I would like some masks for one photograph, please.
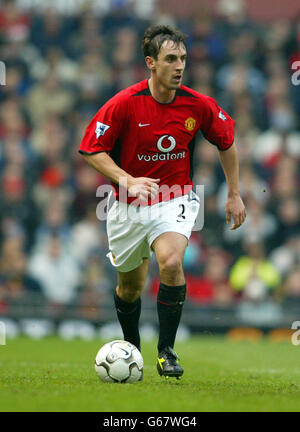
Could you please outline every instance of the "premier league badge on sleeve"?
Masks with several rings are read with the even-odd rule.
[[[103,136],[105,134],[106,130],[107,130],[111,127],[108,125],[106,125],[98,121],[97,122],[95,132],[97,139],[101,136]]]
[[[227,117],[223,114],[221,110],[220,110],[219,114],[219,118],[223,120],[223,121],[227,120]]]

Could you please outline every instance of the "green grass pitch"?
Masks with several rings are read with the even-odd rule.
[[[184,342],[178,342],[175,347],[181,359],[185,372],[181,380],[165,379],[158,376],[155,365],[156,359],[155,342],[143,344],[143,354],[145,365],[143,382],[132,384],[104,384],[98,378],[94,370],[94,361],[97,351],[105,342],[100,340],[86,341],[79,340],[65,341],[52,337],[37,341],[23,337],[7,341],[7,345],[0,347],[0,411],[50,411],[145,412],[218,411],[300,411],[300,347],[287,342],[273,343],[267,341],[252,343],[246,342],[234,343],[220,337],[202,337],[198,336]]]

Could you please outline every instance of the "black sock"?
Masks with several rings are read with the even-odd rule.
[[[174,347],[176,334],[180,320],[186,292],[186,284],[181,286],[168,286],[162,283],[160,285],[157,300],[157,308],[160,328],[159,329],[158,353],[168,346],[172,348]]]
[[[125,340],[135,345],[139,350],[141,349],[140,342],[139,327],[138,329],[140,315],[141,311],[141,301],[140,296],[136,301],[132,303],[126,302],[119,297],[115,291],[114,297],[115,305],[117,313],[118,319],[122,328],[124,339]]]

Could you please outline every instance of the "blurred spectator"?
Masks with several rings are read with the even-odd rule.
[[[202,8],[194,13],[189,31],[189,42],[191,46],[190,55],[190,60],[193,65],[196,62],[202,62],[208,59],[213,65],[219,66],[225,60],[226,49],[225,42],[218,28],[207,10]]]
[[[30,85],[25,68],[25,67],[20,60],[19,64],[13,64],[7,63],[8,65],[6,69],[6,82],[5,86],[3,86],[2,90],[2,94],[0,94],[0,100],[4,101],[14,97],[21,98],[25,96],[27,92],[30,87]]]
[[[195,184],[204,186],[204,190],[205,196],[210,196],[217,188],[217,180],[215,174],[215,170],[213,165],[206,164],[200,163],[196,168],[194,174],[194,180]]]
[[[111,282],[105,270],[105,266],[102,257],[94,251],[95,252],[91,252],[85,264],[82,279],[82,286],[78,298],[78,303],[80,310],[80,315],[86,319],[94,319],[99,320],[99,307],[111,294]]]
[[[75,220],[84,216],[86,212],[86,208],[94,204],[96,209],[97,200],[96,195],[96,191],[99,186],[107,182],[105,178],[94,170],[91,170],[90,167],[85,164],[85,165],[80,166],[77,170],[75,179],[76,185],[75,195],[73,203],[72,213]]]
[[[271,188],[271,198],[270,207],[277,213],[280,207],[284,209],[285,205],[284,204],[286,200],[291,199],[299,200],[299,178],[297,170],[299,165],[296,159],[291,157],[285,156],[281,156],[278,161],[271,177],[269,181]]]
[[[31,196],[28,193],[25,175],[23,167],[18,167],[18,165],[13,165],[11,164],[6,166],[2,171],[1,179],[2,189],[0,192],[0,220],[3,218],[10,218],[15,220],[22,225],[27,235],[29,241],[32,241],[35,228],[38,217],[38,213]]]
[[[280,274],[270,261],[266,258],[263,245],[262,243],[257,240],[255,241],[248,241],[244,243],[245,255],[239,258],[232,268],[230,274],[230,283],[234,290],[241,294],[241,298],[245,300],[256,301],[261,301],[269,297],[274,289],[278,287],[280,283]]]
[[[195,90],[201,93],[206,94],[213,96],[213,91],[212,87],[214,79],[214,70],[213,66],[210,62],[206,61],[194,61],[190,73],[189,77]],[[211,92],[206,93],[208,89],[211,89]]]
[[[90,50],[81,57],[80,67],[78,75],[79,81],[79,85],[88,87],[89,82],[89,87],[93,87],[97,89],[100,94],[101,90],[111,86],[112,84],[111,68],[105,61],[104,56],[101,56],[99,52],[95,50],[93,51]]]
[[[22,233],[18,232],[10,233],[9,234],[16,234],[11,236],[7,235],[5,239],[2,244],[1,253],[1,260],[0,264],[1,268],[1,274],[9,274],[12,263],[16,257],[22,256],[24,247],[24,238]],[[7,231],[5,234],[8,234]]]
[[[0,138],[4,138],[8,135],[18,136],[20,139],[24,139],[28,136],[30,128],[28,123],[26,123],[24,113],[21,109],[16,99],[11,98],[2,103],[0,109],[0,117],[1,121],[0,128]]]
[[[197,231],[191,234],[190,240],[187,246],[183,262],[183,266],[186,273],[189,273],[193,275],[199,275],[202,271],[206,256],[206,252],[204,247],[202,238]]]
[[[230,261],[230,257],[221,250],[215,249],[212,248],[209,253],[205,261],[204,273],[201,277],[195,278],[191,278],[188,274],[187,279],[187,298],[196,303],[210,303],[221,305],[231,304],[234,299],[234,294],[229,283],[228,276],[228,265]]]
[[[270,256],[270,259],[274,266],[279,270],[280,274],[284,277],[291,273],[293,269],[296,265],[300,266],[300,230],[297,235],[291,234],[287,237],[285,243],[284,243],[273,251]]]
[[[263,113],[263,98],[266,86],[266,82],[262,72],[247,61],[239,59],[234,63],[230,63],[220,68],[216,75],[217,85],[221,92],[221,97],[219,98],[219,102],[227,111],[232,112],[232,105],[234,106],[242,98],[247,98],[246,101],[247,102],[246,109],[251,111],[256,118],[257,123],[262,127],[260,115]]]
[[[30,24],[30,16],[25,12],[19,10],[15,1],[15,0],[5,0],[0,11],[0,35],[6,39],[11,41],[16,40],[23,40],[27,38],[29,32]]]
[[[82,56],[77,77],[77,84],[79,91],[75,107],[80,113],[90,117],[95,115],[101,105],[105,103],[111,91],[113,83],[113,76],[111,67],[105,61],[104,53],[100,54],[98,50],[90,50]]]
[[[11,302],[23,298],[29,294],[41,294],[42,292],[40,283],[35,278],[30,276],[27,272],[27,260],[24,251],[24,244],[21,236],[17,237],[7,237],[2,246],[0,263],[1,261],[0,268],[1,292],[6,302]]]
[[[35,126],[39,126],[46,118],[47,115],[51,114],[66,115],[71,110],[74,103],[74,96],[73,92],[65,87],[63,87],[57,76],[51,71],[42,82],[36,84],[30,89],[27,100],[27,109],[30,115],[31,120]]]
[[[44,212],[43,219],[36,231],[35,236],[35,246],[34,250],[36,254],[38,251],[44,249],[46,243],[48,243],[50,238],[54,235],[59,238],[60,242],[64,245],[65,250],[71,250],[71,228],[68,222],[67,217],[65,204],[58,197],[54,196],[48,203],[44,208]]]
[[[63,126],[62,120],[60,116],[51,112],[43,121],[43,122],[33,129],[30,137],[31,147],[35,149],[37,153],[48,159],[52,157],[52,161],[54,162],[58,159],[62,159],[66,144],[67,136],[67,132]]]
[[[78,79],[78,64],[74,61],[64,55],[64,51],[62,50],[60,46],[52,46],[48,48],[45,58],[41,57],[34,62],[32,66],[30,71],[31,77],[35,80],[43,80],[52,72],[58,79],[62,83],[71,85],[76,83]]]
[[[70,57],[77,59],[81,57],[91,50],[99,52],[99,57],[103,57],[105,55],[104,48],[106,41],[101,38],[101,31],[102,23],[101,18],[96,16],[92,9],[86,8],[75,18],[74,28],[70,31],[66,40],[66,47],[65,51],[69,53]],[[97,2],[98,6],[104,2]]]
[[[295,198],[291,197],[285,199],[281,201],[278,209],[279,225],[278,236],[280,242],[284,242],[288,237],[299,235],[300,229],[300,201]]]
[[[268,51],[276,52],[280,52],[283,54],[287,54],[287,50],[292,34],[292,27],[290,22],[286,17],[282,17],[269,24],[267,32],[265,42],[266,47]]]
[[[132,0],[110,0],[110,9],[105,17],[105,26],[103,26],[102,32],[106,37],[111,35],[123,27],[134,28],[138,29],[140,23],[133,11],[133,4]]]
[[[271,214],[267,212],[264,212],[264,208],[261,203],[253,199],[247,199],[247,218],[242,227],[238,230],[231,231],[228,225],[224,225],[224,238],[231,250],[238,248],[235,252],[235,256],[239,255],[242,252],[241,247],[244,242],[248,240],[251,242],[263,241],[267,250],[272,246],[276,235],[277,223],[276,218]]]
[[[223,237],[223,218],[218,213],[216,196],[212,194],[205,198],[204,217],[204,226],[201,232],[201,234],[204,244],[208,247],[219,245],[221,244],[217,239]]]
[[[29,264],[29,274],[40,282],[44,295],[50,302],[60,304],[66,304],[75,299],[80,282],[80,268],[76,259],[71,255],[69,251],[65,249],[58,236],[52,235],[48,240],[43,249],[38,251],[31,256]]]
[[[298,266],[293,268],[284,281],[283,285],[283,289],[284,299],[288,300],[296,301],[294,300],[299,301],[300,299],[300,267]]]
[[[227,24],[226,29],[229,33],[234,34],[238,32],[240,28],[249,28],[250,24],[247,17],[247,4],[245,0],[218,0],[216,8],[217,13],[221,15],[225,19]]]
[[[167,6],[162,2],[158,2],[156,1],[154,14],[152,16],[152,24],[163,25],[167,25],[176,26],[176,21],[172,13]]]
[[[300,133],[295,131],[295,126],[296,126],[294,113],[289,103],[281,101],[270,111],[270,129],[258,136],[254,152],[254,157],[261,163],[267,165],[274,163],[282,153],[300,158],[300,146],[299,148]]]
[[[111,52],[112,58],[111,57],[113,67],[122,69],[134,64],[134,61],[136,61],[137,43],[137,35],[135,31],[129,27],[124,27],[117,30],[115,34],[115,49]]]
[[[58,47],[60,46],[65,48],[66,43],[68,34],[70,30],[69,24],[69,20],[67,18],[63,19],[63,18],[58,12],[56,6],[47,8],[46,9],[43,14],[34,14],[31,27],[31,43],[39,49],[41,54],[45,56],[47,51],[49,47]]]
[[[71,236],[72,236],[71,244],[73,253],[82,264],[85,265],[89,255],[91,251],[103,249],[103,255],[105,258],[106,251],[105,247],[108,247],[105,229],[97,218],[96,213],[96,209],[94,205],[89,205],[85,210],[85,216],[78,222],[73,225]]]

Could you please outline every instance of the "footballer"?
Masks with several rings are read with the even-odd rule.
[[[163,25],[155,25],[146,30],[142,43],[143,52],[150,77],[119,92],[102,106],[88,125],[79,150],[88,164],[110,180],[114,189],[115,200],[107,214],[107,231],[109,246],[109,257],[118,274],[118,283],[114,297],[116,311],[125,339],[140,349],[139,321],[141,310],[141,294],[146,281],[150,255],[154,253],[159,267],[160,283],[157,299],[157,309],[159,325],[157,370],[161,376],[178,378],[184,373],[174,349],[175,339],[186,295],[186,286],[183,268],[183,257],[200,207],[199,198],[193,191],[192,168],[196,134],[200,131],[209,142],[216,146],[228,187],[228,195],[225,208],[227,224],[233,219],[231,229],[236,229],[242,225],[246,217],[245,207],[240,196],[237,149],[234,140],[234,120],[211,98],[181,84],[187,57],[186,36],[177,29]],[[130,218],[128,210],[131,206]]]

